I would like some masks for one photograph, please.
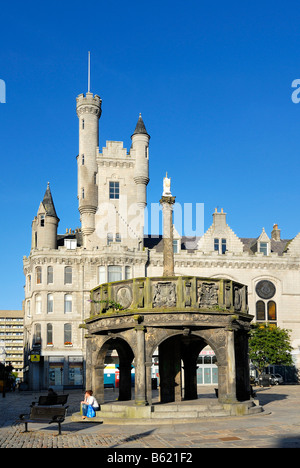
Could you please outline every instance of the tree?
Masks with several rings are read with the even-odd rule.
[[[264,371],[264,369],[270,365],[293,365],[293,362],[291,354],[292,348],[290,341],[290,330],[283,329],[267,323],[257,323],[252,325],[252,328],[250,332],[249,345],[249,358],[260,374]]]

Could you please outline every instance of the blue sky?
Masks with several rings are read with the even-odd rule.
[[[257,237],[264,226],[269,236],[274,223],[278,223],[283,238],[292,238],[300,232],[299,211],[299,152],[300,105],[292,102],[292,81],[300,78],[300,12],[298,2],[266,1],[156,1],[53,1],[17,1],[1,4],[0,57],[0,78],[6,83],[6,103],[0,103],[0,145],[1,163],[0,188],[2,264],[0,282],[0,309],[20,309],[23,295],[22,257],[30,252],[32,222],[49,181],[60,222],[59,233],[78,226],[76,155],[78,151],[78,120],[75,108],[77,95],[87,91],[87,54],[91,50],[91,91],[100,95],[103,101],[100,123],[100,147],[105,146],[106,140],[122,140],[128,150],[140,111],[150,136],[150,182],[148,186],[148,203],[157,203],[162,193],[162,180],[167,170],[172,180],[172,192],[178,203],[204,203],[205,231],[211,225],[214,207],[225,208],[228,223],[239,237]]]

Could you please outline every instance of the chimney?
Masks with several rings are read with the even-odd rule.
[[[273,231],[272,229],[271,236],[272,240],[279,241],[281,240],[281,231],[282,230],[278,229],[278,224],[274,224],[273,227]]]

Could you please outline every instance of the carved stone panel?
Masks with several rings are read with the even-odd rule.
[[[129,308],[132,302],[132,292],[131,288],[127,286],[123,286],[118,289],[116,295],[116,301],[124,307],[124,309],[125,309]]]
[[[159,282],[153,285],[153,307],[175,307],[176,305],[176,284],[172,282]]]
[[[204,282],[198,282],[197,287],[197,293],[199,308],[203,308],[207,307],[209,308],[214,307],[218,305],[219,284],[214,282],[208,282],[202,281]]]

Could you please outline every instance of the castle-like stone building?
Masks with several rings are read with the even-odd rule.
[[[106,148],[99,149],[99,123],[102,102],[99,96],[89,92],[78,96],[76,109],[79,122],[78,187],[78,197],[81,227],[58,234],[59,219],[56,212],[49,184],[32,223],[31,253],[23,259],[26,281],[24,307],[25,344],[28,357],[26,365],[29,387],[35,389],[53,386],[82,387],[85,383],[85,361],[86,349],[85,330],[79,327],[90,314],[90,291],[99,284],[133,278],[161,276],[163,272],[163,237],[144,236],[145,208],[147,204],[147,185],[149,181],[149,144],[150,138],[140,114],[131,138],[132,142],[129,152],[120,141],[106,141]],[[215,278],[227,278],[247,285],[249,311],[256,321],[273,323],[283,328],[291,329],[293,356],[296,367],[300,368],[300,232],[295,238],[282,240],[278,226],[274,225],[270,237],[264,230],[255,238],[239,238],[228,225],[225,212],[215,210],[212,225],[203,236],[191,238],[180,237],[174,228],[174,267],[176,276],[194,276]]]

